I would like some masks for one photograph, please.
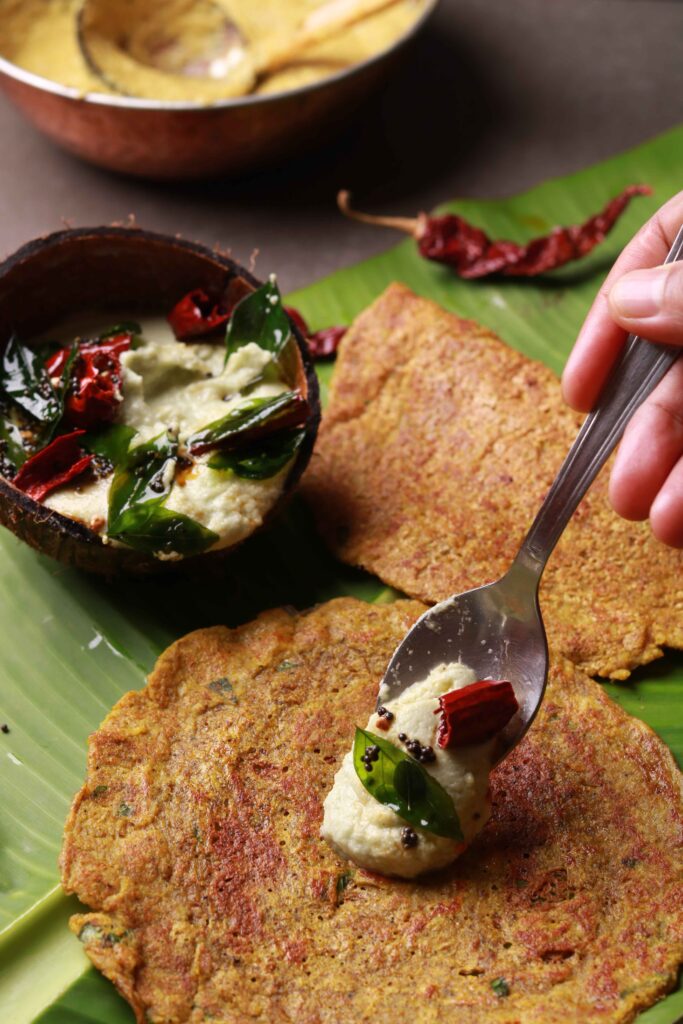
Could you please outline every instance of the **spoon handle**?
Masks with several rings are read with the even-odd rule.
[[[549,557],[576,508],[619,440],[628,422],[638,407],[650,394],[679,356],[683,349],[649,342],[631,333],[628,337],[621,356],[606,383],[594,408],[585,420],[534,521],[515,561],[533,571],[539,578]],[[666,259],[667,264],[683,258],[683,225],[679,231]]]

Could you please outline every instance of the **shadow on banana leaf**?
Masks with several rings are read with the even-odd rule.
[[[146,672],[151,666],[146,655],[136,657],[131,634],[142,632],[157,654],[169,643],[192,630],[213,625],[236,626],[251,619],[266,609],[283,605],[303,609],[340,595],[352,595],[368,601],[389,600],[398,595],[375,578],[361,571],[342,566],[329,555],[315,530],[311,514],[302,501],[296,499],[272,527],[249,539],[228,558],[195,577],[181,574],[156,578],[106,580],[69,570],[58,571],[91,614],[98,607],[108,607],[115,615],[98,624],[108,641],[127,657],[132,657]]]

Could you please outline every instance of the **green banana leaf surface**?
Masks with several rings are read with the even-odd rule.
[[[297,502],[269,532],[250,541],[235,555],[226,571],[209,586],[178,582],[107,583],[64,568],[35,553],[4,530],[0,531],[0,721],[10,727],[0,738],[0,1014],[10,1024],[132,1024],[132,1013],[110,985],[90,967],[78,942],[66,928],[77,903],[60,891],[57,866],[62,829],[71,799],[84,777],[87,738],[124,691],[140,687],[162,648],[191,629],[218,623],[239,624],[265,608],[284,603],[304,607],[339,594],[352,594],[372,602],[393,600],[395,593],[375,579],[336,564],[315,538],[308,511]],[[316,328],[347,323],[395,279],[454,311],[489,325],[510,345],[560,371],[601,279],[631,235],[680,185],[683,127],[578,174],[544,183],[523,194],[504,200],[462,200],[447,205],[496,236],[525,240],[555,226],[582,221],[628,184],[641,181],[653,187],[653,196],[635,199],[609,238],[584,260],[534,281],[460,282],[446,268],[420,259],[412,239],[287,297]],[[625,684],[606,685],[611,697],[651,725],[683,764],[683,656],[674,653],[640,670]],[[674,1024],[683,1014],[683,991],[679,990],[640,1016],[640,1024]],[[319,372],[324,392],[332,369],[323,364]]]

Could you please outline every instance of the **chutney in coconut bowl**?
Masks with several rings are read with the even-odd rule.
[[[106,575],[122,572],[145,574],[204,565],[222,557],[275,517],[300,477],[310,457],[320,416],[317,382],[305,339],[284,309],[274,275],[263,283],[226,255],[185,240],[132,228],[103,227],[63,231],[29,243],[0,265],[0,522],[31,546],[67,564]]]

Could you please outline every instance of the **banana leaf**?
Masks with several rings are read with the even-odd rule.
[[[0,1001],[3,1020],[18,1024],[131,1024],[132,1014],[110,985],[90,968],[77,942],[65,925],[76,904],[59,891],[57,861],[63,824],[71,798],[83,779],[87,737],[125,690],[140,687],[157,654],[171,641],[196,626],[245,621],[264,608],[283,602],[303,607],[339,594],[353,594],[370,601],[390,601],[396,595],[374,578],[337,565],[312,537],[309,512],[296,503],[271,531],[248,542],[231,561],[227,576],[212,586],[146,581],[132,587],[93,579],[59,566],[28,549],[7,532],[0,530],[0,645],[2,652],[0,719],[11,731],[0,734]],[[604,274],[632,233],[655,209],[679,188],[683,127],[578,174],[542,184],[521,195],[503,200],[462,200],[445,206],[482,225],[490,234],[524,240],[557,224],[581,221],[630,182],[646,182],[654,188],[654,196],[635,200],[611,236],[584,261],[535,281],[461,282],[444,268],[420,259],[410,239],[359,266],[347,268],[287,298],[317,328],[348,322],[393,280],[401,280],[419,293],[492,327],[511,345],[560,371],[577,331]],[[673,653],[636,673],[628,683],[606,687],[612,697],[659,732],[683,764],[683,656]],[[683,991],[679,990],[639,1017],[641,1024],[674,1024],[683,1013]],[[331,366],[320,367],[323,386],[329,379]]]

